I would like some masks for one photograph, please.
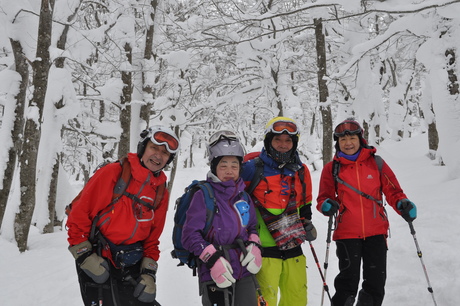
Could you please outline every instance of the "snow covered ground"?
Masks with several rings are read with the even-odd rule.
[[[417,239],[423,254],[423,258],[438,306],[459,306],[457,295],[460,288],[460,247],[459,242],[460,228],[457,224],[460,207],[458,203],[460,198],[460,179],[449,181],[446,167],[437,166],[425,156],[427,149],[427,140],[425,134],[398,143],[386,141],[378,148],[378,152],[394,170],[405,192],[418,208],[418,217],[414,224]],[[0,306],[59,305],[74,306],[82,305],[72,256],[67,250],[66,232],[57,227],[55,233],[43,235],[39,234],[37,229],[32,226],[29,238],[29,250],[21,254],[14,243],[0,236]],[[391,237],[388,241],[389,245],[388,262],[388,276],[384,306],[416,306],[434,305],[417,251],[407,223],[390,208],[388,210],[391,226]],[[204,178],[207,168],[179,170],[172,194],[167,222],[161,244],[162,255],[159,261],[157,300],[164,306],[186,305],[190,306],[201,305],[198,293],[197,278],[192,276],[191,270],[184,267],[176,267],[177,261],[172,259],[169,253],[172,248],[171,237],[174,209],[174,199],[180,195],[184,188],[192,179]],[[307,257],[309,285],[308,293],[309,305],[320,306],[322,287],[322,282],[309,246],[305,245],[304,250]],[[318,231],[318,239],[313,243],[322,268],[325,259],[327,219],[314,209],[313,221]],[[334,292],[333,279],[337,272],[337,261],[335,255],[335,245],[331,242],[327,280],[331,293]],[[315,200],[320,172],[312,172]]]

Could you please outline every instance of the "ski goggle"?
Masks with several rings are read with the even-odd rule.
[[[168,152],[172,154],[177,152],[179,148],[179,142],[175,136],[170,134],[170,133],[163,131],[155,131],[150,137],[150,139],[154,144],[159,145],[165,145],[166,148]]]
[[[289,134],[290,135],[296,135],[298,134],[298,130],[297,126],[294,122],[288,121],[277,121],[273,123],[266,129],[265,134],[271,132],[276,134],[280,134],[285,132]]]
[[[335,129],[334,132],[334,136],[338,138],[338,137],[342,137],[346,135],[358,135],[362,133],[362,129],[358,123],[351,121],[341,122]]]
[[[234,132],[226,130],[225,130],[214,133],[213,136],[212,134],[209,140],[209,146],[211,147],[215,145],[219,142],[223,140],[229,141],[239,141],[239,140],[237,136]]]

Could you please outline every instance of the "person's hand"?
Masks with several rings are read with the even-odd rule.
[[[139,278],[138,283],[135,288],[133,295],[140,301],[146,303],[150,303],[154,302],[156,295],[156,273],[158,266],[157,262],[150,258],[144,257],[141,264],[141,274]]]
[[[316,229],[313,224],[311,220],[309,220],[305,219],[304,221],[303,219],[303,225],[306,232],[307,237],[306,240],[310,242],[315,240],[317,237],[317,233]]]
[[[401,212],[401,216],[408,222],[411,222],[415,220],[417,216],[417,209],[414,203],[407,199],[402,199],[404,200],[400,200],[397,204],[397,209]]]
[[[255,234],[251,234],[249,238],[249,243],[246,247],[246,255],[241,254],[240,259],[242,266],[246,266],[246,268],[249,272],[253,274],[257,274],[261,268],[262,264],[262,258],[261,251],[259,247],[260,241],[259,237]]]
[[[221,251],[218,252],[212,244],[209,244],[203,251],[199,257],[206,265],[210,269],[210,273],[213,280],[219,288],[226,288],[230,286],[237,281],[235,279],[232,275],[233,271],[231,265],[222,255]]]
[[[325,200],[321,206],[321,210],[324,215],[327,216],[333,216],[339,209],[339,204],[335,201],[329,198]]]
[[[69,251],[71,252],[80,268],[92,279],[95,283],[100,284],[104,283],[109,277],[109,266],[107,261],[103,258],[92,252],[92,246],[89,241],[85,241],[79,244],[69,247]]]

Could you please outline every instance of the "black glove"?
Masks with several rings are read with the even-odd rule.
[[[141,274],[138,280],[138,283],[134,290],[133,295],[140,301],[146,303],[151,303],[155,301],[156,293],[156,273],[158,266],[157,262],[150,258],[144,257],[141,264]]]
[[[329,198],[325,200],[321,206],[321,210],[324,215],[327,216],[333,216],[339,209],[339,204],[335,201]]]
[[[68,248],[70,252],[71,252],[80,268],[89,276],[92,278],[95,283],[100,284],[104,283],[109,277],[109,266],[107,261],[103,258],[92,252],[92,246],[89,241],[85,241],[77,245]]]
[[[416,219],[417,215],[417,211],[416,207],[414,203],[407,199],[403,199],[398,202],[397,205],[398,210],[401,212],[401,216],[408,222],[411,222]]]
[[[314,241],[317,237],[317,233],[316,229],[313,224],[311,220],[304,220],[303,222],[304,228],[306,232],[307,236],[306,240],[309,241]]]

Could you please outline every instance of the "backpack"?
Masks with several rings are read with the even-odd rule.
[[[371,196],[357,189],[341,179],[338,175],[340,170],[340,164],[337,160],[333,160],[332,173],[335,182],[335,186],[336,192],[337,194],[337,185],[338,183],[342,184],[351,189],[360,195],[364,197],[381,205],[383,204],[381,200],[378,200]],[[383,159],[378,155],[373,155],[379,170],[380,176],[382,172],[383,163]]]
[[[114,163],[120,163],[122,170],[121,174],[114,188],[112,198],[111,204],[115,203],[123,194],[129,184],[131,177],[131,167],[127,157],[124,157]],[[84,186],[81,191],[77,195],[65,208],[65,213],[67,216],[70,214],[73,204],[80,199],[81,196],[84,189]],[[106,162],[97,167],[97,168],[93,173],[105,166],[111,163],[108,162]]]
[[[132,199],[137,201],[146,206],[152,209],[156,208],[163,197],[164,190],[165,188],[165,184],[158,186],[156,197],[154,201],[153,206],[144,202],[144,201],[138,198],[134,195],[127,192],[126,191],[131,179],[131,166],[127,156],[125,156],[119,160],[114,163],[119,163],[122,168],[122,171],[114,187],[111,202],[107,206],[115,204],[123,195],[127,196]],[[84,186],[76,197],[65,207],[65,212],[68,217],[72,209],[73,204],[80,199],[81,195],[84,190]],[[97,167],[96,171],[105,166],[111,163],[106,162],[101,165]]]
[[[212,224],[213,219],[217,209],[216,200],[210,183],[203,180],[202,181],[194,180],[185,190],[184,194],[176,200],[175,207],[174,224],[172,238],[174,248],[171,254],[172,258],[179,259],[179,264],[176,266],[181,266],[186,265],[193,270],[193,275],[196,275],[197,262],[197,257],[184,248],[182,244],[182,232],[186,217],[186,213],[190,205],[190,203],[197,190],[202,190],[205,199],[206,207],[206,222],[203,231],[203,237],[207,234]]]

